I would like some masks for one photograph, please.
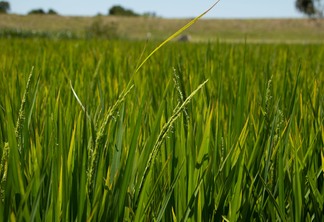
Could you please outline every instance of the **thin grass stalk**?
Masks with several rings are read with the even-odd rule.
[[[109,109],[106,115],[101,123],[97,132],[96,131],[96,136],[94,145],[90,145],[89,152],[89,160],[90,162],[88,166],[87,175],[87,194],[91,194],[93,190],[93,178],[97,164],[97,155],[99,147],[103,145],[104,143],[104,136],[105,136],[104,132],[108,124],[109,120],[113,117],[117,110],[119,106],[123,103],[126,98],[126,97],[133,87],[132,85],[130,88],[126,88],[120,95],[114,105],[110,108]]]
[[[33,66],[29,75],[25,90],[23,96],[20,107],[18,117],[16,124],[15,131],[16,137],[18,141],[18,149],[19,153],[21,153],[22,143],[22,133],[23,123],[25,119],[25,106],[26,102],[30,87],[31,79],[33,75],[33,72],[34,68]]]
[[[140,65],[136,68],[135,73],[137,73],[141,67],[145,64],[148,59],[162,47],[167,43],[178,36],[184,31],[194,24],[195,23],[201,18],[215,7],[220,1],[221,0],[217,0],[213,5],[201,14],[192,20],[184,26],[169,37],[153,50],[143,61]]]
[[[192,98],[208,81],[207,79],[206,81],[199,85],[196,90],[193,91],[186,99],[182,104],[178,104],[174,110],[172,115],[169,119],[164,125],[161,130],[156,141],[150,154],[143,173],[139,187],[139,193],[138,197],[141,195],[144,181],[145,181],[150,169],[153,162],[159,149],[168,133],[171,129],[173,124],[177,119],[186,107],[190,102]]]
[[[7,180],[8,165],[9,151],[9,143],[6,142],[4,145],[2,152],[2,156],[0,166],[0,179],[1,177],[0,186],[0,201],[4,202],[5,195],[5,191],[4,187]]]

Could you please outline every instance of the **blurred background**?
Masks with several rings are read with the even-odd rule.
[[[182,0],[173,1],[169,0],[159,1],[133,0],[109,1],[99,1],[71,0],[67,1],[63,0],[50,0],[46,1],[36,0],[23,1],[19,0],[12,0],[8,1],[1,1],[2,3],[7,2],[10,6],[7,11],[14,14],[27,14],[33,10],[40,9],[47,11],[52,10],[62,15],[93,16],[98,14],[107,15],[111,7],[118,5],[130,9],[137,13],[142,14],[148,13],[167,18],[188,18],[196,16],[209,7],[209,6],[215,2],[210,0],[206,1]],[[212,18],[301,18],[306,14],[311,15],[320,14],[323,10],[323,0],[274,0],[270,1],[266,0],[249,0],[245,1],[231,0],[224,0],[219,2],[218,6],[205,17]]]

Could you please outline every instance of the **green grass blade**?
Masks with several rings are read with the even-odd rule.
[[[229,220],[232,221],[236,221],[240,220],[239,215],[240,217],[240,209],[242,201],[242,193],[243,195],[242,188],[243,179],[244,159],[244,154],[243,156],[241,152],[241,155],[239,156],[235,171],[238,173],[237,176],[237,180],[234,186],[233,197],[231,200],[230,206],[230,210],[229,214],[230,216]]]
[[[180,165],[179,170],[172,183],[162,202],[162,204],[156,220],[157,222],[161,221],[163,216],[164,216],[165,210],[168,204],[172,194],[174,190],[174,188],[179,179],[183,168],[184,162]]]
[[[125,105],[124,104],[121,106],[121,110],[120,115],[118,119],[117,134],[117,138],[116,145],[114,149],[112,162],[111,167],[111,175],[110,182],[112,183],[115,178],[120,170],[119,170],[121,158],[122,153],[123,149],[122,145],[123,139],[124,130],[123,125],[125,109]]]
[[[204,179],[205,175],[207,171],[205,170],[204,170],[199,180],[198,181],[197,185],[192,195],[186,208],[186,210],[181,220],[181,222],[187,221],[189,219],[190,215],[190,214],[193,210],[194,205],[196,200],[198,196],[199,191]]]
[[[138,114],[131,141],[130,148],[129,146],[129,151],[126,162],[125,170],[123,174],[120,178],[120,187],[118,195],[119,196],[118,200],[119,200],[117,204],[116,203],[117,208],[115,212],[117,213],[116,218],[120,221],[124,220],[123,219],[123,215],[125,206],[125,199],[127,191],[131,178],[134,165],[135,154],[137,146],[137,142],[140,131],[141,124],[143,119],[143,114],[142,114],[144,107],[145,101],[143,97],[142,104]]]
[[[265,182],[261,176],[259,175],[258,175],[261,182],[269,196],[270,201],[274,206],[279,216],[281,221],[286,221],[286,219],[283,213],[280,209],[279,205],[278,205],[276,200],[275,198],[267,186]]]
[[[182,104],[177,106],[174,111],[174,112],[167,122],[164,125],[155,143],[147,161],[140,184],[139,189],[139,194],[141,193],[143,184],[147,176],[152,164],[159,149],[167,135],[171,128],[173,124],[177,119],[189,103],[194,95],[209,81],[207,79],[206,81],[199,85],[196,90],[193,91],[186,99]]]
[[[34,91],[31,104],[30,106],[30,110],[28,115],[27,124],[28,128],[29,128],[31,121],[32,114],[35,106],[37,94],[38,94],[38,90],[40,78],[39,76],[34,90]]]
[[[162,47],[167,43],[178,36],[184,31],[194,24],[195,23],[206,14],[216,6],[220,0],[217,0],[211,7],[195,18],[188,23],[184,26],[174,33],[164,41],[151,52],[136,69],[135,72],[136,74],[142,66],[146,63],[148,59]]]

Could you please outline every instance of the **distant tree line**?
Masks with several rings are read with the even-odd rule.
[[[10,6],[9,2],[4,1],[0,1],[0,13],[8,13],[9,9],[10,11]]]
[[[323,17],[324,7],[324,0],[296,0],[295,3],[296,8],[302,13],[310,17]],[[125,8],[119,5],[114,5],[116,6],[111,7],[108,12],[108,15],[119,16],[139,16],[152,17],[156,17],[155,13],[148,12],[141,15],[129,9],[125,9]],[[46,12],[42,9],[33,9],[27,14],[58,14],[57,12],[52,9],[48,10],[48,12]],[[0,13],[8,13],[10,10],[10,3],[7,1],[0,1]]]
[[[50,8],[47,12],[42,9],[34,9],[27,13],[30,14],[43,14],[54,15],[58,14],[55,10],[51,9]],[[0,13],[8,13],[10,10],[10,3],[6,1],[0,1]]]
[[[28,13],[29,15],[33,14],[46,15],[46,14],[49,15],[56,15],[58,14],[55,10],[51,9],[47,10],[49,11],[47,12],[42,9],[34,9],[29,12]]]
[[[119,5],[114,5],[116,6],[112,6],[108,11],[108,15],[115,16],[137,16],[152,17],[156,17],[156,14],[153,12],[147,12],[142,15],[133,11],[134,10],[127,9]],[[40,8],[38,9],[33,9],[27,13],[30,15],[32,14],[47,15],[54,15],[58,14],[55,10],[51,9],[50,8],[47,12]],[[10,3],[7,1],[0,1],[0,13],[8,13],[10,10]]]
[[[323,17],[323,13],[324,9],[323,0],[296,0],[296,7],[300,12],[305,14],[310,17]]]
[[[119,5],[115,5],[110,8],[108,12],[108,15],[115,16],[137,16],[152,17],[156,17],[156,13],[152,12],[147,12],[143,14],[142,15],[138,13],[133,11],[134,10],[127,9]]]
[[[114,6],[110,8],[108,13],[109,15],[120,16],[138,16],[140,15],[133,11],[132,10],[123,8],[122,6],[121,6],[118,5]]]

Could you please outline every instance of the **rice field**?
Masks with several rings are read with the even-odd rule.
[[[137,66],[157,46],[156,42],[85,40],[13,39],[0,40],[0,217],[0,221],[323,221],[324,185],[324,44],[225,43],[217,42],[205,43],[188,43],[172,42],[160,49],[135,73]]]

